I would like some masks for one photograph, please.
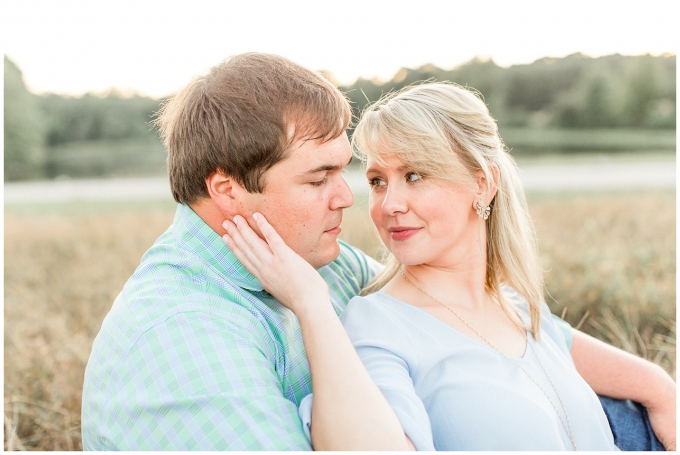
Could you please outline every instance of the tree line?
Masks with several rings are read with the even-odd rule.
[[[613,128],[675,128],[676,56],[624,56],[616,54],[593,59],[578,53],[562,58],[543,58],[532,63],[502,68],[490,60],[475,59],[457,68],[445,70],[432,65],[425,65],[417,69],[401,68],[390,81],[383,82],[360,79],[348,87],[341,87],[352,101],[357,113],[384,94],[424,80],[455,82],[460,85],[472,87],[480,92],[500,126],[544,128],[581,128],[590,129]]]
[[[530,64],[502,68],[490,60],[475,59],[454,69],[442,69],[429,64],[416,69],[401,68],[390,81],[359,79],[349,86],[339,86],[347,95],[358,118],[364,107],[387,93],[421,81],[450,81],[479,90],[501,128],[560,129],[674,129],[676,120],[676,56],[629,56],[613,55],[595,58],[574,54],[564,58],[544,58]],[[150,123],[162,101],[142,96],[124,96],[114,90],[105,95],[87,94],[81,97],[70,97],[53,94],[35,95],[26,89],[20,69],[4,56],[5,180],[52,177],[64,172],[79,175],[105,174],[118,163],[128,163],[132,168],[145,159],[151,169],[161,166],[164,158],[162,148]],[[322,73],[333,82],[332,73]]]

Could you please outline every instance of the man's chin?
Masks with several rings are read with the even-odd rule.
[[[316,269],[322,268],[337,259],[340,253],[340,248],[339,244],[336,239],[332,247],[325,248],[323,252],[319,252],[313,255],[315,256],[307,259],[308,262]]]

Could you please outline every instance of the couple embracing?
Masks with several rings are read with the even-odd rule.
[[[675,383],[661,368],[591,338],[552,316],[544,300],[537,244],[517,170],[484,103],[472,92],[452,84],[432,83],[414,86],[386,97],[364,112],[350,143],[345,132],[352,118],[347,98],[321,76],[279,56],[251,53],[234,56],[191,83],[164,106],[157,122],[167,148],[171,188],[178,207],[173,224],[146,253],[103,322],[86,369],[82,409],[83,448],[94,450],[610,450],[675,450]],[[343,210],[353,204],[352,194],[341,174],[354,154],[365,161],[371,219],[391,256],[382,265],[338,238]]]

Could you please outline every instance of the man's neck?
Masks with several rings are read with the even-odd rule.
[[[219,208],[210,198],[203,198],[188,206],[210,227],[219,235],[223,236],[226,232],[222,225],[226,218],[224,213]]]

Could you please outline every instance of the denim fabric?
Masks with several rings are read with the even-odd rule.
[[[628,400],[618,400],[607,397],[599,397],[599,398],[611,427],[615,443],[621,450],[628,451],[665,451],[664,447],[658,440],[653,432],[645,407],[635,402]]]

